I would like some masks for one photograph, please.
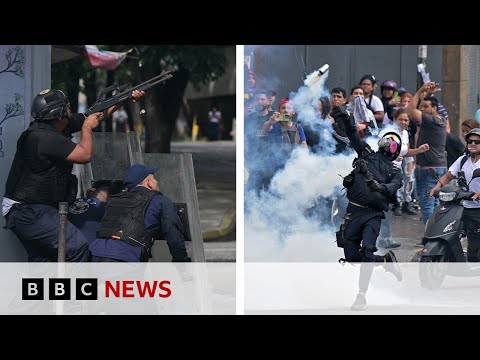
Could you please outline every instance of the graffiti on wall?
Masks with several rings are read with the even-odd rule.
[[[7,50],[3,59],[0,57],[0,77],[6,76],[11,74],[20,78],[24,77],[25,58],[24,49],[18,45]],[[5,103],[2,110],[0,110],[0,157],[4,157],[3,146],[1,138],[2,134],[2,125],[6,120],[24,115],[24,110],[22,105],[23,99],[23,95],[20,93],[13,93],[12,98],[13,102]]]

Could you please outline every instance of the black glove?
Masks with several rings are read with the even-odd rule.
[[[370,191],[375,192],[382,192],[387,189],[386,188],[383,184],[381,184],[376,180],[373,177],[368,171],[367,174],[364,175],[364,179]]]
[[[355,173],[360,174],[367,174],[368,170],[368,166],[367,161],[363,159],[360,159],[356,161],[355,166]],[[372,178],[373,180],[373,177]]]

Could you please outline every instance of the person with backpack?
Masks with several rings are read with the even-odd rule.
[[[470,262],[480,262],[480,201],[474,201],[480,198],[480,178],[472,179],[474,171],[480,168],[480,128],[474,128],[466,135],[467,149],[467,154],[460,157],[456,160],[445,174],[440,178],[435,186],[429,191],[429,196],[433,196],[435,191],[439,189],[457,177],[459,172],[463,171],[470,191],[476,192],[471,201],[463,201],[463,205],[465,209],[462,216],[464,230],[467,234],[468,245],[467,246],[467,260]]]

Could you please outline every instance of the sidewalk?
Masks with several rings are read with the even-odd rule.
[[[211,188],[203,188],[197,186],[197,192],[199,205],[201,228],[204,241],[216,240],[227,235],[234,229],[236,220],[236,193],[230,190],[226,190]]]
[[[218,141],[214,142],[198,142],[194,143],[182,142],[172,142],[172,153],[192,153],[199,208],[200,222],[204,243],[206,261],[235,261],[236,249],[236,149],[234,141]]]

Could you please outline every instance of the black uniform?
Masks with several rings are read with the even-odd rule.
[[[17,150],[7,179],[5,197],[18,202],[12,206],[6,216],[6,228],[12,230],[17,236],[27,251],[29,261],[44,262],[57,261],[59,215],[58,210],[58,203],[62,201],[74,201],[77,190],[76,177],[71,174],[73,163],[65,161],[76,145],[71,139],[71,134],[80,130],[85,118],[83,114],[74,114],[68,128],[61,132],[49,123],[35,121],[31,123],[28,129],[23,132],[17,143]],[[67,221],[66,261],[89,261],[90,255],[86,238],[71,223]]]
[[[344,250],[346,260],[352,262],[384,262],[383,256],[374,255],[377,249],[375,245],[381,227],[381,219],[385,218],[384,212],[389,210],[389,203],[394,202],[396,192],[401,185],[401,173],[396,171],[391,160],[384,154],[380,152],[373,152],[365,141],[361,140],[357,132],[353,118],[344,112],[338,111],[334,113],[338,121],[343,121],[351,145],[360,157],[356,168],[349,177],[350,183],[346,185],[349,202],[346,215],[346,224],[344,234]]]

